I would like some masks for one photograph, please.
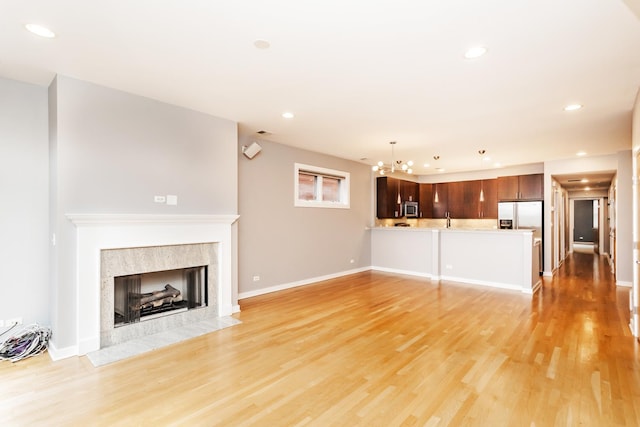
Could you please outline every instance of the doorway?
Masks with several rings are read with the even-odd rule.
[[[573,238],[574,250],[583,251],[591,251],[595,253],[599,253],[599,205],[598,200],[574,200],[574,217]]]

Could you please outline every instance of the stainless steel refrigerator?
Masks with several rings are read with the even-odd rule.
[[[502,229],[530,229],[534,231],[533,237],[541,239],[542,235],[543,206],[541,201],[524,201],[520,202],[500,202],[498,205],[498,226]]]

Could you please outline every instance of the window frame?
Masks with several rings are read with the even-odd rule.
[[[342,171],[298,163],[294,163],[294,207],[329,208],[350,209],[350,173]],[[315,190],[316,199],[310,200],[299,199],[299,177],[300,173],[312,175],[316,177],[316,192]],[[339,179],[339,201],[335,202],[322,200],[322,179],[324,176]]]

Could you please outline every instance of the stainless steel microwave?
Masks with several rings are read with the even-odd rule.
[[[408,218],[417,218],[419,215],[419,211],[418,202],[416,202],[408,201],[404,203],[404,216]]]

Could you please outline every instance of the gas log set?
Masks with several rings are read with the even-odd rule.
[[[166,304],[172,304],[176,302],[182,301],[181,292],[177,289],[168,284],[164,286],[164,290],[154,291],[150,293],[130,293],[130,299],[136,301],[130,308],[130,309],[135,311],[151,309],[161,307]]]

